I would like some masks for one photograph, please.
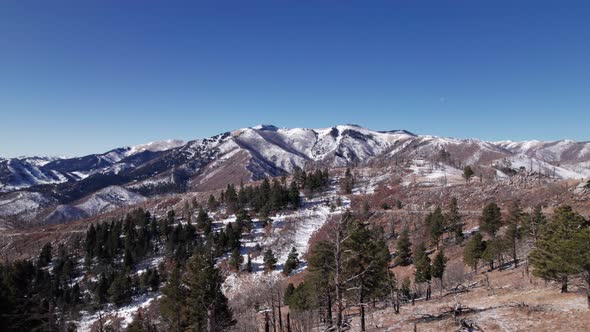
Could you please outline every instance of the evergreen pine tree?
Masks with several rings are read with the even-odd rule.
[[[107,300],[108,292],[110,284],[109,281],[104,274],[101,274],[97,285],[95,289],[95,296],[99,304],[105,303]]]
[[[267,250],[264,255],[264,260],[263,258],[264,264],[265,272],[269,272],[275,269],[277,261],[277,260],[271,249],[267,249]]]
[[[291,296],[292,296],[295,290],[293,283],[289,283],[284,292],[284,300],[283,300],[286,305],[289,305]]]
[[[300,194],[299,189],[296,182],[292,181],[290,185],[288,194],[289,202],[293,209],[298,209],[300,205]]]
[[[187,301],[188,319],[190,326],[193,331],[226,331],[237,322],[234,319],[226,297],[221,290],[221,286],[223,279],[219,271],[215,266],[215,260],[210,254],[203,252],[196,250],[187,263],[187,272],[184,278],[184,283],[188,289]]]
[[[489,234],[493,238],[495,238],[497,232],[501,226],[502,222],[502,217],[500,209],[497,204],[492,202],[486,205],[482,211],[482,215],[480,219],[480,230]]]
[[[248,253],[247,258],[246,267],[246,271],[250,273],[254,270],[253,269],[251,257],[250,253]]]
[[[115,276],[108,290],[109,300],[117,306],[119,307],[130,302],[131,298],[131,280],[127,275],[123,274],[119,274]]]
[[[445,216],[446,222],[450,230],[454,235],[455,243],[461,243],[464,238],[463,230],[463,226],[461,218],[459,211],[457,199],[453,197],[448,207],[448,211]]]
[[[216,199],[215,200],[215,196],[211,194],[208,199],[207,206],[210,211],[216,211],[219,205]]]
[[[490,269],[494,270],[494,262],[497,260],[502,262],[503,257],[506,247],[506,241],[501,238],[494,238],[496,239],[491,239],[487,241],[483,241],[483,245],[484,249],[481,256],[481,259],[486,262],[490,265]]]
[[[414,274],[416,283],[421,283],[430,282],[432,274],[431,273],[431,260],[426,253],[426,248],[424,243],[419,243],[414,250],[414,264],[416,269]]]
[[[588,225],[576,232],[572,239],[572,243],[569,247],[571,253],[570,258],[572,258],[572,263],[578,271],[582,272],[582,278],[586,284],[587,305],[590,310],[590,226]]]
[[[283,274],[286,276],[290,275],[292,271],[294,271],[299,265],[299,263],[298,254],[295,247],[294,246],[289,254],[287,259],[284,265]]]
[[[442,295],[443,283],[443,277],[446,266],[446,264],[448,260],[445,256],[443,251],[441,249],[436,255],[433,261],[432,266],[432,277],[440,280],[441,289],[441,293]]]
[[[124,262],[124,266],[128,269],[132,269],[134,265],[134,259],[130,249],[128,248],[125,249]]]
[[[308,266],[309,276],[306,280],[317,289],[317,294],[321,304],[325,308],[326,316],[326,320],[330,325],[332,322],[332,303],[334,295],[334,287],[335,259],[335,247],[333,242],[322,240],[316,243],[310,250],[308,261]]]
[[[233,184],[228,184],[225,192],[224,197],[225,206],[229,214],[235,213],[239,207],[238,204],[238,200],[237,193]]]
[[[244,185],[243,180],[240,180],[240,184],[239,189],[237,195],[238,205],[240,208],[244,208],[246,207],[248,203],[248,199],[246,191]]]
[[[94,257],[95,256],[96,238],[96,230],[94,226],[94,224],[91,224],[87,231],[86,236],[85,246],[86,252],[86,260],[88,261]]]
[[[81,303],[81,292],[80,287],[78,283],[75,283],[72,288],[71,297],[70,303],[74,306],[75,309],[75,306]]]
[[[517,250],[518,242],[522,236],[522,221],[524,218],[524,214],[522,210],[518,201],[514,201],[509,208],[507,222],[508,225],[505,236],[507,244],[510,248],[515,268],[518,267],[518,263]]]
[[[411,289],[411,282],[410,278],[406,276],[402,281],[402,283],[400,287],[400,290],[403,296],[407,299],[411,298],[410,297]]]
[[[397,241],[396,247],[397,255],[395,259],[395,263],[402,266],[406,266],[410,264],[411,249],[410,251],[411,244],[409,237],[409,230],[406,226],[402,232],[400,236]]]
[[[523,226],[526,232],[532,237],[534,241],[538,240],[540,232],[545,225],[547,221],[545,216],[542,211],[542,205],[538,205],[533,208],[531,215],[526,215],[524,219],[524,224]]]
[[[536,244],[529,257],[532,265],[534,267],[533,274],[544,279],[561,281],[562,285],[561,292],[568,292],[568,279],[570,275],[579,272],[579,268],[572,262],[578,253],[573,253],[572,240],[574,236],[585,224],[585,220],[569,206],[560,206],[555,211],[550,221],[543,229]]]
[[[158,271],[157,269],[153,271],[148,281],[151,290],[155,292],[158,291],[160,284],[160,276]]]
[[[38,266],[41,267],[45,267],[51,262],[52,258],[52,248],[51,243],[48,242],[43,246],[39,255],[38,262]]]
[[[439,246],[440,239],[444,232],[444,217],[441,208],[437,207],[434,212],[430,213],[429,214],[426,219],[426,223],[428,227],[430,235],[432,241],[436,246],[437,250]]]
[[[170,226],[171,225],[175,223],[175,216],[176,218],[175,211],[173,210],[169,210],[167,213],[167,222]]]
[[[465,166],[463,170],[463,178],[465,179],[466,183],[469,183],[471,179],[474,175],[475,174],[471,166]]]
[[[210,234],[212,230],[212,221],[207,212],[202,208],[200,208],[196,219],[197,227],[200,230],[206,235]]]
[[[302,282],[294,289],[293,294],[289,298],[289,307],[295,311],[299,311],[299,312],[311,310],[315,307],[314,299],[315,299],[313,286],[308,282]]]
[[[239,271],[240,269],[240,267],[243,261],[243,258],[241,254],[240,253],[240,249],[238,248],[234,248],[231,255],[229,262],[229,264],[234,270]]]
[[[250,215],[244,209],[240,209],[236,214],[236,223],[237,229],[241,232],[245,232],[249,233],[251,230],[253,226],[253,221]]]
[[[344,194],[351,194],[354,186],[354,178],[350,169],[351,168],[347,168],[345,172],[345,174],[341,181],[340,185],[341,189]]]
[[[184,330],[187,324],[186,319],[186,296],[185,294],[186,290],[182,283],[180,271],[178,267],[175,267],[170,275],[166,284],[162,289],[163,296],[160,302],[160,310],[163,317],[168,324],[170,331],[180,332]]]
[[[370,230],[367,225],[357,220],[353,220],[349,222],[347,230],[348,235],[343,244],[343,269],[344,279],[348,281],[345,286],[351,291],[346,294],[359,303],[360,309],[361,331],[366,331],[365,320],[365,303],[370,299],[382,294],[381,289],[388,277],[388,263],[390,255],[382,235],[382,232],[377,230]]]
[[[463,260],[465,264],[473,268],[477,273],[477,268],[479,261],[482,257],[485,247],[481,233],[475,233],[469,240],[466,245],[463,252]]]

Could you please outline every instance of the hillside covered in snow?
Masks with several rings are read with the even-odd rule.
[[[569,179],[581,180],[590,177],[590,143],[565,140],[554,142],[529,141],[525,142],[490,142],[473,139],[458,139],[414,134],[405,130],[375,131],[355,125],[343,125],[318,129],[294,128],[280,128],[270,125],[261,125],[223,133],[212,137],[185,142],[172,140],[116,149],[103,153],[74,158],[53,158],[37,157],[0,159],[0,201],[5,202],[0,218],[30,222],[62,222],[107,211],[101,208],[88,208],[88,204],[80,201],[94,201],[92,196],[109,187],[134,194],[133,199],[121,199],[117,205],[137,203],[139,198],[191,191],[205,191],[223,187],[229,183],[237,184],[290,173],[297,169],[330,168],[370,165],[377,166],[400,165],[406,169],[402,182],[410,185],[418,178],[433,182],[460,179],[464,166],[471,166],[478,178],[509,182],[511,177],[523,172],[536,174],[550,181]],[[23,197],[26,201],[18,202],[18,197]],[[132,197],[129,193],[122,196]]]

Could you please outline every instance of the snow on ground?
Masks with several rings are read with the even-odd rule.
[[[567,179],[565,178],[579,179],[587,177],[590,177],[590,170],[581,167],[575,170],[568,169],[567,166],[555,166],[546,162],[531,158],[524,155],[518,155],[506,159],[514,170],[522,168],[530,170],[531,166],[533,171],[549,176],[553,176],[558,178]]]
[[[81,180],[87,178],[90,174],[90,172],[88,172],[75,171],[73,172],[69,173],[77,177]]]
[[[130,155],[146,151],[153,151],[151,152],[163,151],[178,147],[187,143],[182,140],[168,139],[170,140],[151,142],[144,144],[139,145],[131,146],[127,154]]]
[[[146,294],[133,298],[132,303],[126,306],[119,308],[114,307],[112,305],[103,311],[91,313],[86,311],[82,311],[80,319],[74,323],[77,325],[79,332],[91,331],[93,325],[100,319],[101,314],[104,320],[106,318],[122,318],[121,327],[124,328],[131,323],[136,312],[141,308],[146,308],[150,305],[152,301],[161,297],[160,292],[151,292]]]
[[[358,178],[355,180],[358,182],[353,190],[353,195],[366,194],[374,194],[376,190],[381,183],[391,179],[391,175],[389,171],[378,175],[374,174],[369,174],[374,170],[368,169],[361,169],[360,179]]]
[[[162,174],[160,175],[154,176],[142,181],[134,182],[132,184],[126,185],[127,188],[136,189],[144,187],[148,187],[153,186],[155,187],[161,185],[172,183],[174,182],[173,175],[171,174]]]
[[[156,256],[143,261],[139,263],[135,266],[136,272],[135,270],[135,274],[140,275],[144,273],[149,269],[147,268],[156,269],[163,261],[164,263],[164,257],[162,256]]]
[[[132,302],[128,305],[118,308],[111,304],[105,309],[99,312],[82,311],[79,319],[74,322],[78,327],[78,332],[91,331],[92,327],[99,319],[101,314],[105,322],[114,320],[117,318],[122,318],[121,324],[123,329],[130,323],[131,323],[136,312],[141,308],[147,308],[155,299],[159,299],[162,295],[159,291],[157,292],[148,292],[148,293],[133,297]],[[164,261],[163,255],[149,258],[138,263],[133,274],[140,275],[146,272],[148,268],[155,269]],[[79,282],[86,276],[82,275],[73,280],[72,284],[76,282]],[[78,262],[79,265],[84,265],[84,259],[80,259]],[[92,282],[98,281],[94,276]]]
[[[272,281],[282,277],[281,273],[285,262],[292,248],[296,248],[301,262],[300,266],[293,274],[301,273],[306,267],[306,262],[301,258],[309,248],[309,241],[313,234],[323,226],[332,216],[340,214],[350,206],[350,199],[344,196],[339,197],[343,204],[339,207],[332,207],[331,203],[336,200],[336,189],[334,185],[329,190],[320,196],[303,199],[302,207],[296,211],[280,214],[272,218],[272,227],[267,235],[267,230],[263,228],[260,220],[254,219],[254,225],[252,231],[248,234],[243,236],[241,253],[246,263],[248,253],[254,253],[257,245],[263,248],[263,252],[270,247],[277,259],[277,265],[274,271],[265,274],[263,266],[263,253],[252,258],[253,273],[238,273],[232,272],[227,275],[224,285],[224,292],[230,297],[236,294],[244,284],[259,284]],[[235,216],[218,222],[219,225],[235,221]]]
[[[242,273],[228,272],[223,287],[224,291],[228,297],[235,295],[247,285],[270,283],[283,277],[281,273],[283,266],[292,247],[295,247],[300,256],[301,265],[293,274],[301,273],[306,267],[306,263],[301,257],[309,249],[309,241],[313,234],[319,229],[333,216],[342,213],[345,209],[350,207],[350,199],[345,196],[337,196],[337,184],[336,180],[327,191],[315,197],[303,197],[301,208],[296,211],[286,212],[272,217],[272,225],[268,234],[261,220],[253,218],[253,228],[249,234],[243,234],[241,253],[246,263],[248,253],[253,253],[258,244],[264,249],[271,248],[278,261],[277,266],[274,271],[266,274],[263,270],[263,255],[252,257],[253,273]],[[102,312],[102,316],[116,316],[122,319],[123,328],[128,325],[139,308],[145,308],[154,300],[161,296],[159,292],[151,293],[134,298],[131,304],[118,309],[112,306]],[[79,331],[90,331],[91,327],[99,318],[99,313],[83,312],[81,317],[77,322]],[[164,260],[163,256],[157,256],[138,263],[133,274],[142,274],[149,268],[155,268]],[[236,221],[235,214],[212,222],[214,231],[218,231],[224,228],[228,224]],[[332,207],[332,203],[339,197],[342,203],[340,207]],[[229,253],[220,258],[220,261],[229,258]],[[225,211],[221,211],[211,216],[222,215]]]
[[[445,184],[461,181],[462,171],[448,165],[440,163],[435,163],[420,159],[412,160],[412,161],[409,167],[411,174],[407,175],[401,185],[407,186],[413,183],[419,183],[435,185],[447,185]]]
[[[54,202],[54,200],[46,197],[43,194],[34,192],[19,192],[19,193],[12,195],[3,196],[0,200],[0,216],[4,216],[15,215],[26,212],[30,212],[35,211],[41,208]]]

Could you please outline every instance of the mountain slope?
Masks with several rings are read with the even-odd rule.
[[[533,172],[549,180],[590,177],[590,142],[559,141],[555,142],[530,141],[526,142],[490,142],[474,139],[458,139],[414,134],[404,130],[374,131],[355,125],[343,125],[318,129],[294,128],[280,128],[270,125],[261,125],[223,133],[212,137],[185,142],[172,140],[116,149],[103,153],[74,158],[43,158],[39,157],[4,159],[0,160],[0,191],[9,192],[25,189],[37,195],[24,194],[29,201],[34,200],[39,207],[26,212],[63,205],[62,212],[55,220],[70,219],[63,216],[83,216],[85,209],[73,209],[77,201],[111,186],[117,186],[146,197],[172,193],[218,189],[230,183],[236,184],[290,173],[298,168],[341,167],[360,165],[396,165],[404,170],[401,175],[414,174],[421,178],[441,180],[458,177],[465,165],[474,167],[478,176],[486,179],[503,180],[521,172]],[[15,200],[0,196],[6,203],[3,209],[22,212]],[[404,180],[409,185],[415,181]]]
[[[127,166],[124,161],[136,156],[156,156],[158,152],[164,151],[182,145],[184,141],[174,140],[169,140],[115,149],[102,154],[95,154],[73,158],[41,157],[23,157],[7,159],[0,159],[0,192],[12,191],[38,185],[53,184],[82,180],[90,175],[102,172],[117,172],[115,167],[123,168]]]

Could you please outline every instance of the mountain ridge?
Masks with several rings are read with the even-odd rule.
[[[359,162],[383,152],[382,145],[392,146],[392,140],[399,142],[411,138],[424,144],[433,144],[443,149],[445,145],[461,145],[476,144],[481,149],[495,150],[499,153],[522,154],[545,162],[558,163],[590,163],[590,142],[578,142],[571,140],[545,141],[536,140],[524,141],[487,141],[475,138],[464,139],[431,135],[418,135],[406,130],[375,131],[353,124],[341,125],[325,128],[282,128],[269,124],[263,124],[252,127],[247,127],[205,138],[186,141],[172,139],[112,149],[106,152],[70,158],[33,156],[13,158],[0,158],[0,192],[8,192],[43,184],[57,184],[72,181],[78,181],[98,172],[110,172],[117,173],[126,168],[135,168],[173,149],[184,147],[189,159],[194,156],[190,147],[211,143],[218,137],[233,137],[232,141],[240,147],[267,160],[281,153],[289,154],[291,160],[283,160],[277,166],[284,171],[291,171],[294,166],[299,166],[306,161],[319,161],[325,159],[329,153],[334,153],[337,166],[343,166],[352,161]],[[376,145],[368,145],[359,150],[350,150],[359,147],[345,141],[375,140],[376,136],[380,136]],[[121,161],[132,156],[136,156],[134,160],[127,164]],[[234,149],[226,144],[221,149],[229,150]]]
[[[396,165],[405,171],[405,176],[416,173],[433,181],[440,178],[460,174],[464,166],[472,166],[480,178],[499,181],[525,171],[538,174],[550,181],[561,179],[580,179],[590,177],[590,143],[567,140],[545,142],[536,140],[521,142],[506,141],[490,142],[477,139],[462,139],[415,134],[405,130],[375,131],[356,125],[341,125],[325,128],[280,128],[271,124],[238,129],[213,136],[189,141],[167,140],[114,149],[107,152],[66,159],[33,157],[25,159],[0,159],[0,195],[13,205],[3,205],[2,209],[9,210],[18,202],[7,194],[23,192],[37,193],[37,195],[24,194],[30,209],[14,209],[20,215],[25,212],[29,214],[26,220],[33,221],[42,210],[60,205],[62,210],[74,215],[83,214],[76,207],[76,201],[87,199],[107,187],[114,187],[139,195],[137,199],[164,194],[219,189],[230,183],[236,184],[289,174],[298,169],[346,167],[371,164]],[[53,215],[52,220],[62,220],[61,216]],[[127,202],[117,202],[118,206]],[[1,215],[12,215],[5,212]],[[93,210],[87,215],[97,212]]]

